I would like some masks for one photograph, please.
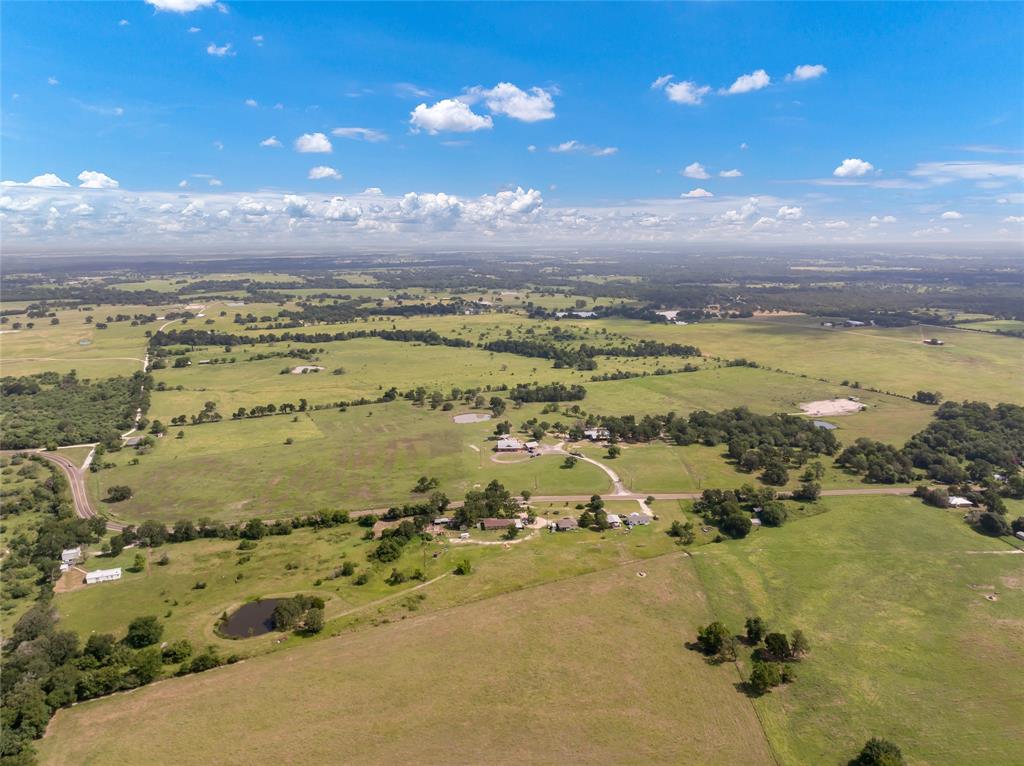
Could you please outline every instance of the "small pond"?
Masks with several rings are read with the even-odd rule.
[[[280,599],[263,599],[245,604],[229,616],[227,620],[220,625],[220,633],[232,638],[244,638],[266,634],[274,629],[272,615]]]

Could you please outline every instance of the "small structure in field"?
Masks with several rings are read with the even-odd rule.
[[[1019,531],[1015,533],[1015,536],[1019,539],[1024,540],[1024,531]]]
[[[432,523],[436,526],[440,526],[445,527],[450,525],[451,521],[450,517],[440,517],[433,519]]]
[[[576,519],[566,517],[553,522],[549,525],[549,529],[553,531],[572,531],[578,529],[578,523]]]
[[[142,441],[144,437],[138,436],[133,436],[125,439],[124,444],[125,447],[137,447]]]
[[[815,420],[813,422],[814,426],[820,429],[829,430],[836,430],[838,426],[827,421]]]
[[[855,320],[845,320],[843,324],[846,327],[851,328],[862,327],[866,326],[866,322]]]
[[[102,569],[87,573],[85,579],[87,585],[118,580],[122,578],[122,568],[113,568],[111,569]]]
[[[969,499],[959,496],[949,496],[948,501],[950,508],[961,508],[974,507],[974,503]]]
[[[524,444],[525,449],[531,452],[535,451],[540,447],[539,442],[535,441],[529,441]]]
[[[651,518],[645,514],[642,514],[638,512],[633,512],[628,515],[625,524],[630,527],[635,526],[647,525],[651,523]]]
[[[926,345],[939,346],[944,345],[944,341],[940,339],[936,338],[930,338],[923,341]]]
[[[610,432],[607,428],[599,427],[597,428],[592,428],[584,430],[584,436],[591,441],[607,440],[610,436]]]
[[[622,524],[620,516],[616,514],[611,513],[606,515],[606,519],[609,525],[613,528],[619,528]]]
[[[520,451],[525,448],[523,443],[519,439],[512,437],[504,437],[499,439],[495,447],[495,450],[501,452],[509,452]]]

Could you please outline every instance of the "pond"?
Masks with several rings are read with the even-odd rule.
[[[226,636],[233,638],[244,638],[266,634],[274,629],[272,615],[280,599],[264,599],[247,603],[234,612],[220,627],[220,632]]]

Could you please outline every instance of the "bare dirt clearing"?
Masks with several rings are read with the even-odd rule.
[[[858,412],[864,409],[865,405],[859,402],[848,399],[833,399],[831,400],[821,400],[800,404],[800,409],[806,414],[812,416],[838,416],[850,414]]]

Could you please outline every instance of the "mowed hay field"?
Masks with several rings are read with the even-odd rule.
[[[58,712],[40,746],[41,762],[53,766],[123,763],[254,764],[296,763],[425,764],[771,764],[772,757],[750,702],[733,687],[739,678],[731,667],[713,667],[683,645],[710,616],[690,559],[679,554],[643,562],[646,577],[638,577],[636,563],[358,632],[191,677],[162,682],[132,694],[95,701]]]
[[[920,389],[941,391],[948,400],[972,399],[993,402],[1024,402],[1024,345],[1016,338],[930,326],[886,329],[873,327],[857,329],[822,328],[817,317],[794,317],[707,322],[684,326],[659,325],[627,320],[605,320],[567,323],[581,327],[602,328],[640,338],[697,345],[703,353],[728,358],[743,357],[767,366],[839,382],[846,380],[908,396]],[[945,341],[943,347],[923,344],[922,337],[934,337]]]
[[[957,513],[928,508],[914,498],[847,497],[822,499],[826,512],[774,530],[761,530],[742,541],[702,547],[693,556],[716,616],[739,633],[747,616],[759,613],[773,629],[805,631],[813,650],[796,668],[797,681],[755,701],[781,764],[843,764],[871,736],[887,737],[900,745],[910,764],[985,764],[989,766],[1020,764],[1024,729],[1024,690],[1019,673],[1024,661],[1024,556],[1002,541],[980,536],[965,525]]]
[[[96,501],[103,500],[110,485],[125,484],[135,490],[131,500],[115,504],[97,503],[109,516],[132,521],[155,519],[171,523],[179,518],[246,519],[254,516],[281,517],[328,508],[360,509],[425,499],[410,492],[420,475],[436,476],[450,498],[460,499],[468,489],[496,478],[516,493],[527,488],[535,494],[589,494],[608,491],[611,485],[607,475],[594,465],[582,464],[569,471],[561,468],[562,458],[556,455],[499,464],[491,460],[493,422],[455,424],[451,412],[416,407],[404,401],[303,414],[232,421],[186,428],[184,438],[177,439],[173,428],[137,466],[128,465],[134,449],[104,456],[118,466],[87,475],[88,487]],[[528,417],[540,408],[523,408],[516,416]]]

